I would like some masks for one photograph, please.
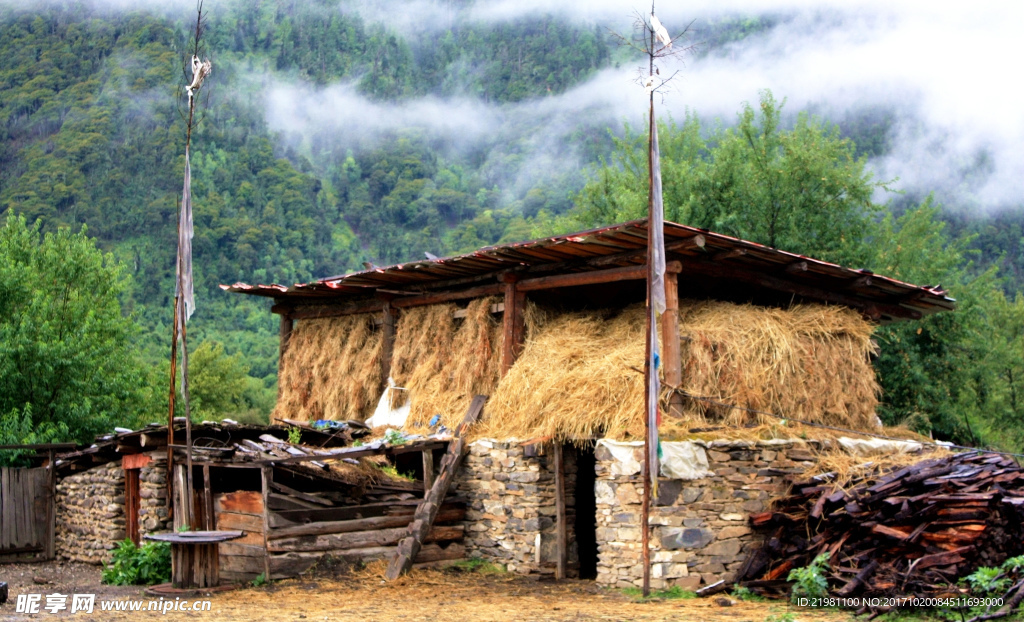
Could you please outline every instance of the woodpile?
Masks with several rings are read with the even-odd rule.
[[[925,461],[853,484],[845,490],[829,485],[828,475],[794,484],[790,495],[777,501],[771,511],[750,516],[753,527],[769,532],[762,548],[752,553],[736,578],[741,584],[767,592],[788,591],[787,577],[791,569],[805,567],[820,554],[829,553],[828,580],[832,593],[841,596],[936,596],[956,593],[958,579],[983,566],[997,566],[1008,557],[1024,552],[1024,471],[1010,458],[986,453],[967,453]]]

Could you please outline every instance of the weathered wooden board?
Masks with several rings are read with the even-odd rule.
[[[218,514],[224,512],[262,516],[263,510],[262,494],[258,491],[237,491],[239,492],[226,493],[217,495],[215,499],[215,509]]]
[[[298,576],[309,569],[327,555],[353,562],[364,562],[390,558],[395,554],[396,546],[320,552],[292,552],[270,556],[271,574],[272,580]],[[453,542],[444,546],[436,544],[425,544],[420,550],[415,559],[415,563],[427,563],[463,559],[467,556],[465,548],[461,543]]]
[[[30,468],[0,467],[0,554],[6,559],[41,559],[46,557],[47,551],[52,549],[50,527],[53,498],[49,471],[45,468]]]
[[[221,572],[246,573],[256,576],[264,572],[264,556],[257,556],[220,555],[220,564]]]
[[[239,514],[227,512],[221,512],[217,518],[217,530],[241,530],[247,533],[251,532],[261,534],[263,533],[263,521],[262,517],[249,514]]]
[[[341,521],[325,521],[285,527],[271,530],[268,535],[270,540],[291,537],[332,534],[407,526],[413,520],[413,512],[405,514],[391,515]],[[443,507],[434,522],[441,523],[462,520],[465,516],[465,509],[460,505],[450,504]]]

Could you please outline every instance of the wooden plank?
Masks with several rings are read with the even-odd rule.
[[[214,525],[214,507],[210,474],[209,465],[203,465],[202,470],[204,483],[203,494],[204,523],[204,529],[208,530],[212,530]]]
[[[48,453],[47,482],[47,514],[46,537],[46,559],[51,560],[55,559],[55,546],[56,512],[55,506],[56,494],[56,468],[54,451],[51,449]]]
[[[423,477],[424,495],[432,487],[435,475],[433,450],[427,450],[422,452]]]
[[[563,458],[563,446],[559,441],[552,442],[552,448],[555,476],[556,526],[556,543],[557,553],[555,577],[559,580],[566,579],[568,546],[567,539],[567,526],[565,496],[565,478]]]
[[[496,295],[502,293],[503,287],[499,284],[490,284],[457,291],[441,292],[400,298],[393,301],[393,306],[400,308],[429,305],[458,300],[478,298]]]
[[[394,528],[320,535],[303,536],[275,539],[268,542],[268,551],[273,553],[294,551],[307,552],[352,549],[395,545],[407,534],[408,528],[403,526]],[[440,541],[461,540],[464,536],[464,525],[434,526],[424,539],[429,542]]]
[[[264,511],[262,515],[262,525],[263,545],[265,550],[267,547],[267,537],[270,530],[269,523],[269,506],[267,499],[273,480],[273,468],[269,466],[264,466],[261,470],[261,486]],[[264,578],[269,579],[271,575],[270,572],[269,555],[264,555]]]
[[[219,566],[222,572],[231,573],[248,573],[256,575],[267,571],[267,555],[255,556],[227,555],[220,555],[219,560]]]
[[[216,495],[215,500],[215,513],[228,512],[242,514],[249,514],[258,516],[262,516],[263,512],[263,503],[262,494],[257,491],[237,491],[239,492],[225,493]]]
[[[268,540],[292,537],[330,534],[409,526],[413,519],[413,512],[404,514],[338,521],[326,521],[292,526],[276,529],[272,528],[268,535]],[[434,522],[446,522],[463,520],[465,516],[465,510],[462,506],[446,505],[441,508]]]
[[[305,501],[323,506],[333,506],[332,502],[321,497],[300,491],[276,482],[271,481],[269,484],[271,488],[278,491],[302,500]]]
[[[387,580],[393,580],[408,570],[418,554],[445,497],[454,479],[458,467],[464,457],[467,450],[464,436],[467,430],[479,417],[487,400],[487,396],[477,395],[473,399],[465,418],[455,431],[453,440],[449,443],[447,452],[441,464],[441,471],[429,493],[424,498],[415,513],[413,522],[409,525],[407,537],[402,540],[385,574]]]
[[[246,544],[239,539],[226,542],[219,543],[219,548],[221,557],[226,556],[241,556],[258,557],[262,558],[267,550],[260,544]]]
[[[263,533],[264,526],[263,517],[246,514],[238,514],[226,512],[222,512],[217,517],[217,530],[241,530],[247,532]]]
[[[350,506],[343,506],[331,508],[301,509],[271,511],[270,516],[270,523],[272,527],[292,525],[299,523],[329,521],[341,521],[387,515],[412,514],[421,501],[417,499],[410,499]]]
[[[0,552],[14,548],[13,541],[13,533],[14,511],[12,502],[13,498],[10,477],[11,467],[0,467],[0,505],[0,539]]]
[[[327,460],[347,458],[359,458],[367,456],[381,455],[392,456],[406,453],[422,451],[426,449],[435,449],[444,448],[449,442],[444,440],[430,440],[428,441],[419,441],[398,446],[378,448],[366,447],[350,447],[342,449],[333,449],[326,453],[320,453],[269,460],[252,463],[261,466],[267,464],[281,465],[319,460]]]
[[[291,552],[269,556],[272,571],[270,575],[272,579],[281,579],[299,576],[308,570],[327,555],[353,562],[366,562],[395,556],[396,546],[318,552]],[[443,546],[434,543],[424,545],[417,554],[416,563],[429,563],[466,558],[465,546],[458,542],[453,542]]]

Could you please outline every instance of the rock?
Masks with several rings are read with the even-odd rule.
[[[661,506],[667,506],[674,505],[682,490],[682,481],[678,480],[659,481],[656,505]]]
[[[709,529],[703,528],[662,528],[661,546],[666,549],[674,550],[681,549],[695,549],[704,547],[711,543],[715,538],[714,532]]]

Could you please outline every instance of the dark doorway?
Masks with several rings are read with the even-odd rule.
[[[581,448],[573,446],[577,465],[574,493],[575,505],[574,533],[577,547],[580,579],[594,580],[597,576],[598,549],[596,535],[596,499],[595,492],[596,472],[595,444],[591,443]]]

